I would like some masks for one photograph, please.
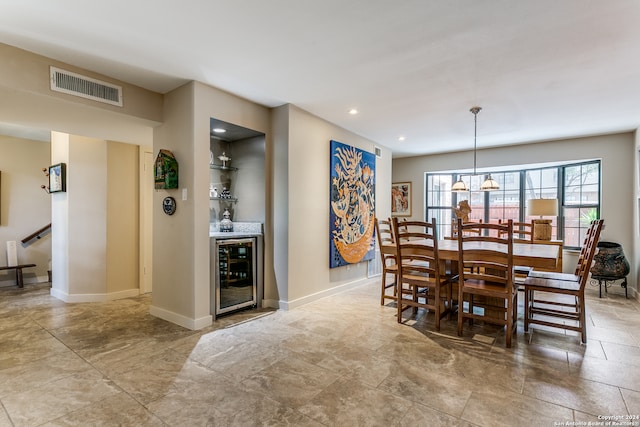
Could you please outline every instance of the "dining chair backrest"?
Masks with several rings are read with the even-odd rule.
[[[513,220],[508,220],[506,224],[485,223],[469,225],[458,222],[458,227],[461,232],[458,236],[459,272],[461,279],[461,284],[465,280],[479,280],[504,284],[509,292],[513,291]],[[480,234],[474,234],[466,233],[467,228],[479,229]]]
[[[386,300],[395,300],[397,293],[397,259],[395,241],[393,233],[393,225],[390,219],[382,220],[375,218],[375,230],[380,254],[381,266],[382,270],[381,275],[381,305],[385,304]],[[388,274],[393,275],[393,281],[388,283]],[[392,289],[393,293],[389,294],[386,290]]]
[[[604,219],[599,219],[591,222],[590,226],[587,232],[587,236],[579,257],[578,263],[576,267],[575,274],[579,279],[582,288],[584,287],[587,281],[589,272],[596,252],[599,239],[604,223]]]
[[[468,221],[463,223],[468,226],[465,230],[466,234],[478,235],[482,232],[480,230],[472,226],[474,225],[483,223],[482,219],[477,221]],[[458,233],[458,225],[461,220],[459,217],[452,222],[451,227],[451,239],[457,239]]]
[[[513,232],[514,242],[519,243],[533,243],[533,221],[529,222],[521,222],[513,221]],[[498,223],[501,224],[506,223],[508,220],[499,219]]]
[[[598,227],[598,220],[593,220],[590,224],[586,232],[583,244],[582,244],[578,259],[574,273],[575,275],[579,275],[580,270],[582,269],[586,259],[590,245],[597,227]],[[603,224],[600,224],[600,228],[602,228]]]
[[[392,224],[390,220],[381,220],[376,218],[375,225],[375,229],[379,246],[382,251],[383,246],[384,247],[391,245],[395,245],[394,235],[393,234],[393,228]]]
[[[581,247],[577,263],[575,268],[574,275],[578,275],[582,265],[584,263],[587,252],[591,238],[592,235],[595,230],[595,224],[593,220],[587,229],[583,243]]]
[[[436,231],[436,222],[433,218],[431,222],[419,221],[400,221],[396,218],[393,218],[393,223],[394,233],[396,237],[396,250],[398,258],[399,275],[406,281],[406,277],[416,276],[417,277],[431,277],[438,281],[440,274],[439,269],[438,246],[438,241]]]

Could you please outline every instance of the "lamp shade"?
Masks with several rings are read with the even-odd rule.
[[[460,179],[454,183],[451,188],[451,191],[456,192],[465,192],[469,191],[469,190],[466,185],[462,179]]]
[[[558,212],[558,199],[529,199],[527,206],[527,216],[557,216]]]
[[[482,183],[481,187],[481,191],[490,191],[499,190],[499,184],[493,179],[492,178],[490,174],[489,174],[488,178]]]

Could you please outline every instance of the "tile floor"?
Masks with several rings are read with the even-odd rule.
[[[48,285],[30,285],[23,290],[0,288],[0,426],[252,426],[256,425],[327,426],[426,426],[449,425],[476,426],[536,426],[581,425],[602,420],[598,416],[619,416],[620,425],[640,425],[639,420],[626,419],[640,414],[640,303],[625,297],[619,289],[598,300],[596,288],[588,289],[589,342],[585,347],[575,334],[539,329],[524,335],[520,318],[517,338],[512,349],[504,349],[504,333],[496,327],[477,324],[461,338],[457,338],[455,321],[444,321],[441,333],[434,332],[432,316],[425,315],[405,324],[396,323],[394,303],[379,306],[379,278],[346,292],[291,311],[245,312],[218,320],[214,326],[202,331],[190,331],[149,316],[150,295],[105,303],[67,304],[50,296]]]

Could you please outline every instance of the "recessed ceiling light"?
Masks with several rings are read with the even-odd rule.
[[[349,114],[354,115],[358,114],[358,110],[354,108],[353,108],[349,110]]]
[[[213,132],[218,133],[225,133],[226,131],[225,129],[219,128],[215,128],[214,127]]]
[[[398,141],[403,141],[405,140],[405,136],[399,136],[398,139]]]

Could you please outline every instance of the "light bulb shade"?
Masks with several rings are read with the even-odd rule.
[[[558,216],[558,199],[529,199],[527,205],[527,216]]]
[[[451,191],[454,192],[465,192],[469,191],[469,190],[466,185],[465,182],[460,179],[454,183],[451,188]]]
[[[480,189],[483,191],[490,191],[499,190],[499,185],[496,181],[492,179],[491,175],[489,175],[487,179],[483,182]]]

